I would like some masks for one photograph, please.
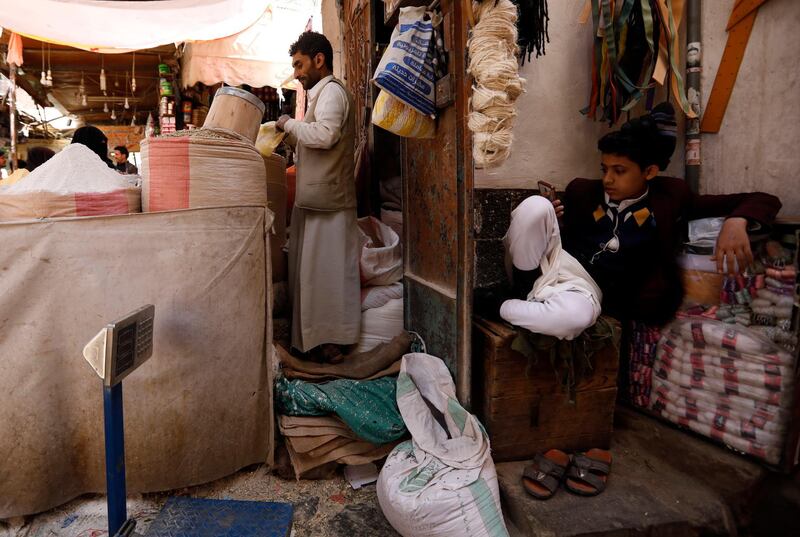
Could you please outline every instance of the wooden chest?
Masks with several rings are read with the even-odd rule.
[[[521,460],[531,458],[537,453],[553,448],[571,451],[593,448],[608,448],[611,440],[614,408],[617,395],[618,343],[610,340],[591,357],[592,368],[576,383],[573,403],[557,378],[548,352],[530,359],[511,348],[518,334],[513,327],[505,323],[475,318],[473,325],[474,388],[474,409],[481,418],[490,436],[494,461]],[[609,319],[614,325],[618,334],[619,323]]]

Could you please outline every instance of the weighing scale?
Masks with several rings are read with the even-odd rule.
[[[145,305],[102,329],[84,348],[83,355],[102,380],[104,395],[104,423],[107,499],[109,536],[128,537],[134,536],[135,520],[127,518],[126,497],[122,380],[149,359],[153,354],[154,305]],[[294,506],[286,503],[202,499],[198,498],[174,497],[169,499],[144,537],[289,537]]]

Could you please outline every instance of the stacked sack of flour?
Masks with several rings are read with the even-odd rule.
[[[399,236],[392,228],[373,217],[360,218],[358,224],[363,244],[360,261],[362,318],[360,339],[355,352],[359,353],[371,350],[379,344],[390,341],[403,332],[403,286],[401,282],[403,275],[402,245]]]
[[[650,403],[651,409],[666,419],[773,464],[780,464],[793,398],[795,362],[794,356],[781,349],[773,342],[747,328],[710,319],[693,318],[678,320],[665,329],[653,368],[653,391]]]

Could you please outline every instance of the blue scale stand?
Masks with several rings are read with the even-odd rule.
[[[108,325],[84,348],[83,355],[103,381],[106,476],[109,535],[116,537],[133,537],[136,521],[127,517],[122,380],[151,357],[153,348],[154,306],[147,305]],[[145,537],[289,537],[292,525],[293,505],[286,503],[203,499],[184,497],[171,497],[146,532]]]

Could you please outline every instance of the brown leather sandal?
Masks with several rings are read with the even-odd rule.
[[[585,453],[574,455],[568,471],[565,486],[567,490],[575,494],[585,496],[596,496],[605,490],[613,457],[609,451],[598,449],[592,449]]]
[[[537,454],[534,458],[533,463],[525,468],[522,477],[522,485],[526,492],[537,499],[544,500],[551,498],[555,493],[566,471],[570,461],[569,456],[562,451],[556,449],[552,449],[543,454]]]

